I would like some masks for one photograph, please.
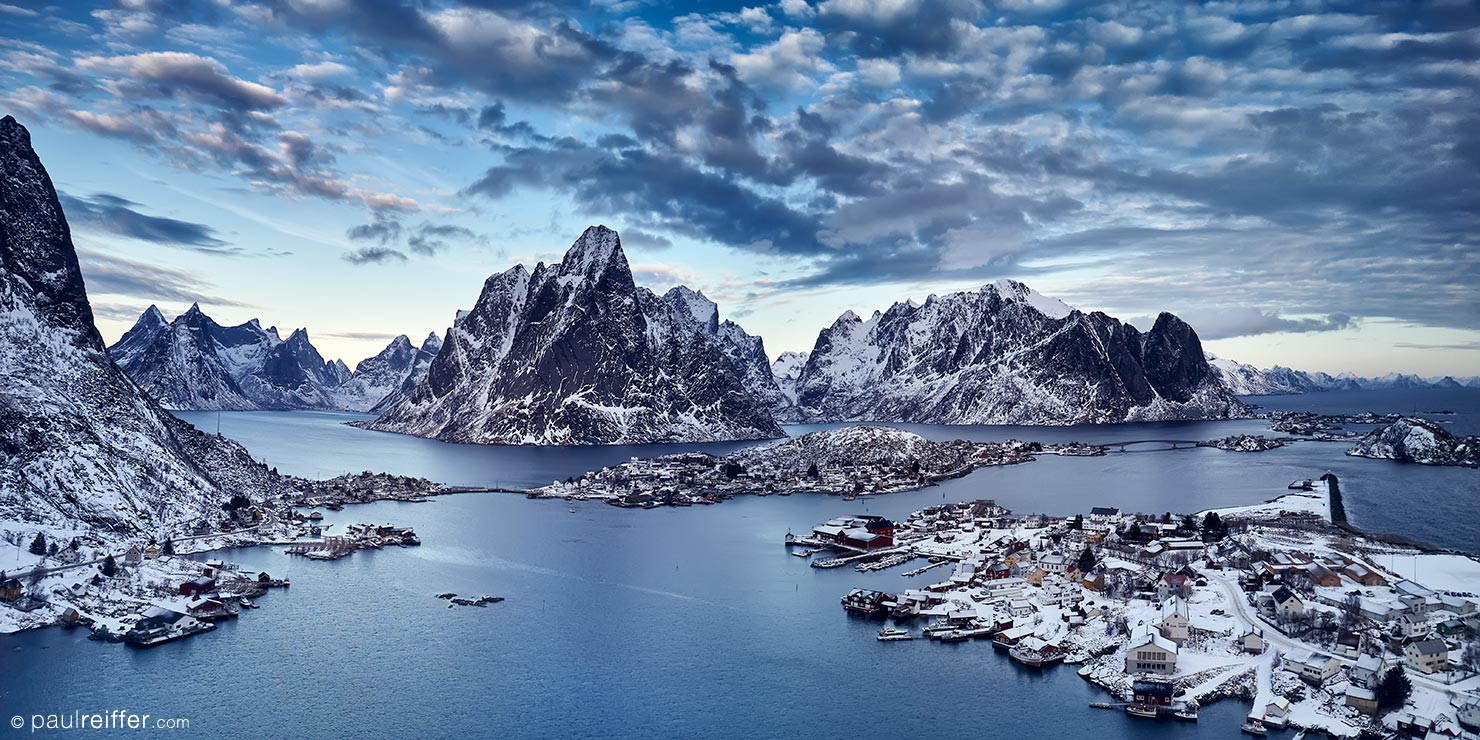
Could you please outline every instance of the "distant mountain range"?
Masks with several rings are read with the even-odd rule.
[[[0,529],[19,522],[28,534],[40,527],[59,534],[91,530],[105,536],[169,533],[220,514],[220,506],[236,493],[253,497],[280,490],[282,480],[254,460],[240,444],[200,431],[171,415],[137,386],[113,362],[95,325],[70,231],[51,180],[32,147],[28,131],[8,115],[0,120]],[[13,542],[17,531],[2,531]]]
[[[275,326],[264,329],[256,319],[225,328],[206,315],[196,304],[170,322],[152,305],[108,351],[125,373],[167,408],[185,410],[317,409],[368,412],[388,406],[399,399],[423,378],[442,341],[433,333],[417,349],[404,334],[395,338],[382,352],[359,363],[353,372],[341,361],[326,361],[312,344],[305,329],[297,329],[284,341]]]
[[[1367,378],[1348,373],[1333,376],[1320,372],[1307,372],[1276,366],[1263,370],[1253,366],[1207,354],[1209,364],[1233,394],[1243,396],[1278,395],[1339,390],[1384,390],[1426,388],[1480,388],[1480,376],[1457,378],[1450,376],[1425,378],[1410,374],[1390,373],[1379,377]]]

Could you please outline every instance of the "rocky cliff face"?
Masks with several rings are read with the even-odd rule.
[[[745,376],[719,339],[717,314],[685,292],[660,297],[635,285],[617,233],[597,225],[586,230],[557,265],[539,265],[531,272],[521,265],[489,278],[474,308],[458,317],[422,383],[365,428],[406,433],[450,441],[501,444],[609,444],[698,441],[776,437],[782,434],[765,402],[746,387]]]
[[[798,421],[882,421],[964,424],[1061,424],[1220,418],[1246,414],[1246,409],[1223,386],[1208,365],[1195,331],[1175,316],[1163,313],[1146,333],[1099,312],[1085,314],[1011,281],[1000,281],[977,291],[929,297],[924,303],[902,302],[866,320],[848,312],[821,333],[795,380]]]
[[[1433,465],[1480,466],[1480,437],[1471,436],[1459,437],[1452,434],[1441,424],[1427,419],[1405,417],[1367,434],[1347,452],[1348,455]]]
[[[0,119],[0,528],[18,532],[39,526],[62,530],[88,528],[107,533],[166,532],[219,513],[219,506],[236,492],[251,496],[276,488],[280,482],[236,444],[201,432],[170,415],[144,393],[113,363],[95,326],[70,232],[52,183],[32,147],[28,132],[10,116]],[[162,317],[146,316],[154,324]]]

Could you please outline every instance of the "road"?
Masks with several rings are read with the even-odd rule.
[[[1326,655],[1332,654],[1319,647],[1306,644],[1285,635],[1258,615],[1248,603],[1236,581],[1225,578],[1218,571],[1200,570],[1208,579],[1210,583],[1217,582],[1234,607],[1234,616],[1248,626],[1261,629],[1266,643],[1279,647],[1287,653],[1291,651],[1316,651]],[[1466,690],[1445,684],[1415,671],[1405,671],[1413,685],[1440,692],[1451,698],[1472,696]],[[1356,664],[1355,660],[1333,655],[1342,665],[1350,667]],[[1459,684],[1473,690],[1477,681],[1472,677]]]

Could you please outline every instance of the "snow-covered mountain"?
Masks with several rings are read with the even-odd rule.
[[[378,413],[399,401],[424,378],[433,359],[441,349],[442,338],[431,332],[418,348],[404,335],[398,336],[379,353],[360,362],[349,379],[337,387],[333,394],[337,407],[345,410]]]
[[[189,410],[305,409],[367,411],[398,399],[422,378],[441,341],[434,336],[417,349],[402,335],[377,356],[364,360],[353,373],[341,360],[326,361],[312,344],[306,329],[298,329],[282,340],[276,327],[263,328],[257,318],[236,326],[222,326],[205,314],[196,304],[170,322],[152,305],[109,351],[121,368],[166,408]]]
[[[424,381],[365,428],[464,442],[499,444],[612,444],[766,438],[783,436],[770,410],[770,400],[746,384],[760,342],[720,324],[714,304],[693,291],[679,288],[661,297],[635,284],[617,233],[600,225],[586,230],[557,265],[538,264],[532,272],[520,265],[488,278],[474,308],[458,315]]]
[[[1247,364],[1207,354],[1209,363],[1225,385],[1237,396],[1277,395],[1340,390],[1390,390],[1395,389],[1480,387],[1475,378],[1456,379],[1449,376],[1425,378],[1416,375],[1393,373],[1374,378],[1363,378],[1348,372],[1335,376],[1320,372],[1305,372],[1276,365],[1266,370]]]
[[[1263,370],[1251,365],[1206,353],[1208,362],[1225,386],[1235,395],[1247,396],[1296,394],[1328,390],[1328,386],[1306,373],[1278,366]],[[1334,385],[1340,383],[1331,378],[1330,383]]]
[[[325,361],[302,328],[293,332],[286,341],[280,338],[276,327],[262,328],[256,318],[238,326],[223,327],[204,313],[197,304],[167,324],[156,307],[151,306],[109,351],[117,363],[138,384],[168,408],[199,410],[307,409],[337,409],[332,393],[350,373],[341,363]]]
[[[1471,436],[1459,437],[1452,434],[1439,423],[1426,419],[1405,417],[1365,435],[1348,451],[1348,455],[1433,465],[1447,465],[1480,466],[1480,437]]]
[[[999,281],[975,291],[930,297],[923,303],[903,302],[865,320],[849,311],[820,334],[796,381],[797,421],[884,421],[929,423],[1060,424],[1187,419],[1225,418],[1244,415],[1248,410],[1226,390],[1206,361],[1194,329],[1170,313],[1162,313],[1148,333],[1101,313],[1083,313],[1014,281]]]
[[[172,416],[141,390],[114,364],[95,325],[69,228],[50,179],[31,145],[29,133],[9,115],[0,120],[0,528],[13,535],[38,528],[61,531],[86,529],[113,534],[173,532],[220,512],[219,506],[234,494],[255,495],[276,490],[283,484],[236,443],[201,432]]]

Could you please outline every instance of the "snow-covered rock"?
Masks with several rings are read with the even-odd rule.
[[[223,327],[194,304],[187,312],[166,323],[158,309],[152,305],[109,351],[125,373],[167,408],[195,410],[317,409],[337,408],[332,392],[350,375],[343,363],[325,361],[312,344],[305,329],[299,329],[283,341],[274,327],[264,329],[256,319],[237,326]]]
[[[1365,435],[1348,451],[1348,455],[1433,465],[1480,466],[1480,437],[1472,436],[1458,437],[1452,434],[1440,424],[1423,418],[1405,417]]]
[[[1206,357],[1211,367],[1226,387],[1235,395],[1250,396],[1295,394],[1327,390],[1326,386],[1310,377],[1307,373],[1278,366],[1263,370],[1251,365],[1224,358],[1208,353]]]
[[[236,410],[301,409],[371,411],[397,401],[424,376],[442,341],[433,334],[418,349],[404,336],[398,337],[382,352],[361,362],[353,372],[340,360],[326,361],[312,344],[306,329],[297,329],[284,341],[275,326],[264,329],[256,318],[237,326],[222,326],[205,314],[196,304],[168,323],[156,306],[150,306],[109,351],[126,374],[167,408],[187,410]]]
[[[796,405],[797,385],[808,357],[808,353],[802,352],[788,351],[780,354],[772,364],[771,369],[773,378],[777,385],[792,407]]]
[[[932,442],[915,433],[891,427],[856,425],[818,431],[787,439],[746,448],[726,456],[724,460],[750,467],[760,465],[773,470],[806,471],[811,465],[884,466],[907,467],[918,461],[923,469],[938,472],[962,467],[976,447],[958,442],[942,443]]]
[[[251,496],[278,491],[281,482],[236,443],[199,431],[168,413],[138,387],[113,363],[96,328],[70,232],[51,181],[31,145],[29,133],[9,115],[0,120],[0,529],[13,534],[37,528],[91,530],[107,537],[139,532],[168,533],[220,513],[220,505],[236,493]],[[141,319],[144,327],[158,329],[163,320],[156,312]]]
[[[635,285],[617,233],[600,225],[586,230],[557,265],[538,264],[532,272],[521,265],[489,278],[472,310],[459,315],[422,382],[365,428],[463,442],[501,444],[613,444],[767,438],[782,436],[766,398],[749,384],[757,381],[746,368],[761,349],[759,339],[750,344],[736,326],[726,331],[712,302],[685,288],[661,297]]]
[[[335,388],[332,395],[337,408],[361,412],[378,412],[398,402],[425,377],[432,360],[441,349],[442,338],[432,332],[418,348],[404,335],[397,336],[378,354],[360,362],[347,380]]]
[[[1063,424],[1237,417],[1247,413],[1208,365],[1195,331],[1175,316],[1164,312],[1146,334],[1100,312],[1086,314],[1035,293],[1021,283],[1003,280],[975,291],[930,297],[922,303],[902,302],[865,320],[849,311],[821,332],[795,383],[798,421],[878,421],[963,424]]]

